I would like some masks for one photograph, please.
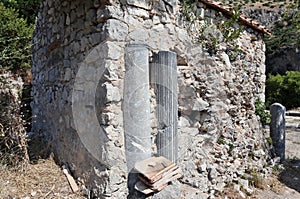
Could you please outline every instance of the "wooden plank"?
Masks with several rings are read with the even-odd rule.
[[[150,188],[152,189],[157,190],[160,190],[167,185],[168,185],[168,183],[181,177],[183,176],[181,175],[183,174],[179,173],[175,175],[170,178],[164,179],[166,180],[159,181],[159,183],[152,185],[154,186]]]
[[[135,189],[140,192],[144,193],[146,195],[156,192],[160,191],[166,187],[168,185],[166,184],[158,189],[159,190],[154,190],[146,186],[143,182],[139,181],[135,184]]]
[[[79,188],[74,179],[70,174],[69,171],[66,166],[63,166],[63,172],[67,178],[68,181],[71,188],[73,192],[77,192],[79,189]]]
[[[138,181],[135,185],[135,189],[140,192],[144,193],[146,195],[150,194],[155,192],[155,191],[151,189],[142,182],[140,181]]]
[[[182,177],[182,175],[181,170],[177,167],[176,169],[164,174],[162,178],[154,183],[149,183],[149,181],[141,176],[139,174],[138,178],[146,185],[150,188],[154,190],[158,190],[162,187],[163,187],[170,182],[181,177]]]
[[[175,167],[175,163],[174,163],[162,156],[158,157],[152,157],[142,161],[135,164],[135,169],[152,183],[156,181],[162,177],[162,174],[174,167]]]
[[[143,175],[141,174],[138,175],[138,178],[141,180],[146,184],[150,186],[151,186],[155,183],[159,181],[166,176],[167,176],[171,173],[175,173],[173,172],[175,171],[180,167],[176,166],[174,167],[169,170],[165,172],[158,176],[161,178],[157,178],[155,181],[151,181]]]

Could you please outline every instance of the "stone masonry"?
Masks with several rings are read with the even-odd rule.
[[[180,16],[181,2],[174,0],[44,0],[41,5],[41,10],[38,16],[33,40],[33,44],[32,89],[33,133],[44,141],[49,149],[53,152],[58,162],[69,166],[76,179],[84,188],[88,194],[101,198],[126,198],[128,194],[127,184],[128,176],[123,112],[124,104],[125,52],[126,46],[130,44],[140,44],[148,46],[149,62],[152,62],[152,55],[161,51],[171,51],[177,54],[178,102],[178,165],[183,169],[184,177],[159,193],[155,194],[152,198],[180,198],[206,198],[222,192],[226,184],[240,182],[242,175],[249,169],[264,171],[267,155],[263,146],[264,141],[258,118],[255,114],[254,102],[259,98],[264,99],[265,65],[265,46],[262,40],[262,33],[247,26],[241,25],[241,36],[233,42],[239,50],[235,51],[232,44],[224,40],[214,24],[218,24],[226,19],[223,15],[200,2],[195,4],[202,17],[198,19],[199,24],[204,22],[208,25],[205,32],[207,38],[216,37],[218,44],[212,54],[195,39],[193,29],[187,28],[188,23]],[[153,156],[157,151],[156,146],[157,124],[155,110],[156,105],[154,88],[151,84],[149,90],[151,128]]]

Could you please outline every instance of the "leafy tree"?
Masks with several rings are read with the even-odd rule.
[[[265,41],[267,49],[267,53],[270,54],[280,54],[280,49],[289,47],[295,49],[300,47],[300,10],[296,11],[290,12],[287,11],[284,16],[282,20],[276,22],[275,26],[272,31],[273,36],[265,39]]]
[[[33,23],[28,25],[27,20],[20,18],[18,13],[15,9],[11,8],[5,8],[4,4],[0,3],[0,69],[9,69],[15,72],[21,69],[27,68],[31,66],[31,39],[34,27]]]
[[[1,0],[3,4],[6,8],[11,8],[16,10],[19,14],[19,16],[27,20],[28,24],[34,23],[35,21],[35,17],[36,17],[39,10],[39,8],[41,0]]]
[[[288,109],[298,107],[300,106],[300,72],[294,71],[288,71],[287,70],[286,75],[270,75],[266,82],[266,103],[268,107],[272,104],[276,102],[280,103],[283,105]]]

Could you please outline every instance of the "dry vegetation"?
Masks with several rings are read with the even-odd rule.
[[[23,118],[24,114],[21,110],[21,105],[23,85],[22,80],[16,75],[4,70],[0,69],[0,153],[0,198],[3,199],[21,198],[19,199],[40,198],[84,198],[81,193],[73,194],[66,178],[63,173],[61,168],[55,164],[52,159],[44,160],[38,160],[34,163],[29,164],[28,147],[28,140],[25,127],[26,123]],[[38,151],[41,149],[36,149],[34,150]]]
[[[25,130],[24,123],[20,110],[20,97],[23,84],[19,77],[0,69],[0,127],[0,165],[7,165],[18,168],[22,168],[27,164],[29,159],[27,151],[26,142]]]
[[[22,199],[39,198],[65,198],[76,199],[85,198],[82,192],[78,191],[78,193],[73,193],[70,187],[66,178],[63,173],[61,168],[54,163],[53,159],[48,159],[46,160],[40,160],[35,164],[29,164],[26,170],[20,171],[9,169],[4,167],[0,167],[0,198],[7,199],[18,198]]]

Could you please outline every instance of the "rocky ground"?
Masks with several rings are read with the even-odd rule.
[[[0,198],[6,199],[19,198],[25,199],[36,198],[73,198],[75,199],[86,198],[86,195],[83,190],[73,193],[68,182],[66,177],[63,173],[61,167],[55,164],[54,160],[52,158],[44,160],[40,160],[34,164],[30,164],[25,171],[16,171],[8,169],[9,168],[0,167]],[[239,198],[276,199],[289,199],[300,198],[300,128],[300,116],[298,118],[287,116],[287,125],[294,128],[288,128],[286,132],[286,163],[283,165],[273,167],[273,174],[266,179],[263,179],[261,184],[258,188],[251,187],[254,191],[252,195],[247,196],[235,191],[232,187],[226,190],[224,194],[216,198]]]
[[[286,116],[286,126],[288,127],[286,131],[286,162],[283,169],[277,167],[273,169],[275,174],[268,179],[267,178],[265,189],[261,190],[257,189],[257,194],[256,192],[255,197],[259,198],[270,199],[289,199],[300,198],[300,117],[296,117]]]

